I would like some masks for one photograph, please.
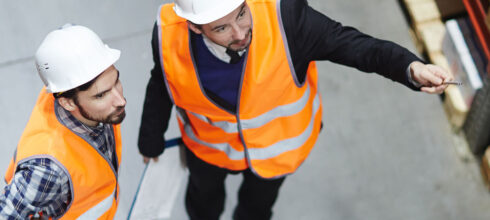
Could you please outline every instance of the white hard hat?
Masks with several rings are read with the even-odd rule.
[[[182,17],[196,24],[207,24],[223,17],[230,13],[242,4],[245,0],[175,0],[174,10],[178,16]]]
[[[50,93],[64,92],[84,84],[95,78],[119,59],[120,55],[120,51],[108,47],[102,41],[93,31],[85,27],[77,25],[66,25],[61,28],[49,33],[39,47],[35,55],[35,59],[36,67],[40,76],[46,87],[46,91]]]

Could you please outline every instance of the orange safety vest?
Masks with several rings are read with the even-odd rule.
[[[252,40],[247,52],[237,107],[237,114],[231,113],[215,104],[203,91],[192,56],[190,45],[190,35],[186,20],[176,15],[172,8],[173,4],[161,5],[158,23],[161,60],[162,67],[170,96],[177,108],[177,116],[184,143],[199,158],[213,165],[232,170],[243,170],[249,168],[257,175],[263,178],[277,178],[294,172],[306,158],[316,142],[321,126],[321,99],[318,93],[318,82],[315,62],[311,62],[307,71],[307,77],[303,84],[299,83],[292,63],[280,14],[280,1],[270,0],[247,0],[253,19]]]
[[[54,97],[43,88],[39,96],[28,123],[22,135],[17,147],[14,157],[11,161],[5,177],[6,181],[9,185],[12,181],[18,165],[27,160],[35,158],[48,158],[54,162],[69,174],[71,193],[71,202],[61,219],[113,219],[116,213],[119,197],[119,185],[117,179],[117,174],[112,164],[106,160],[98,150],[86,141],[59,122],[55,114],[54,103]],[[121,156],[121,148],[120,125],[113,126],[118,166]]]

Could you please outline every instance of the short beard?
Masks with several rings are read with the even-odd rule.
[[[241,51],[245,49],[250,46],[252,38],[252,29],[250,28],[248,32],[246,37],[244,38],[250,38],[250,42],[247,43],[250,43],[243,48],[236,50],[231,48],[232,45],[240,42],[240,40],[237,40],[232,42],[228,44],[226,48],[230,50],[238,52],[239,51]]]
[[[112,124],[116,125],[121,123],[124,119],[126,115],[124,110],[119,116],[118,116],[115,118],[114,118],[118,112],[119,112],[125,107],[123,106],[118,107],[115,111],[104,118],[98,118],[94,117],[91,115],[79,104],[77,99],[74,99],[74,102],[78,108],[80,113],[84,118],[101,123]]]

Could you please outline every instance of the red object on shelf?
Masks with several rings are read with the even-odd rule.
[[[471,20],[477,34],[480,42],[483,48],[482,48],[489,63],[490,68],[490,32],[485,23],[486,15],[486,7],[488,7],[488,0],[463,0],[463,2]]]

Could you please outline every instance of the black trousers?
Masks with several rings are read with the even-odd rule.
[[[224,208],[225,194],[225,179],[228,174],[242,173],[243,177],[243,181],[239,189],[238,204],[234,211],[233,219],[238,220],[263,220],[270,219],[272,215],[272,208],[278,195],[279,189],[285,178],[286,177],[270,180],[262,179],[253,174],[249,169],[237,172],[217,167],[207,163],[196,157],[191,151],[186,148],[186,155],[187,165],[190,172],[185,201],[186,209],[191,220],[218,220]]]

